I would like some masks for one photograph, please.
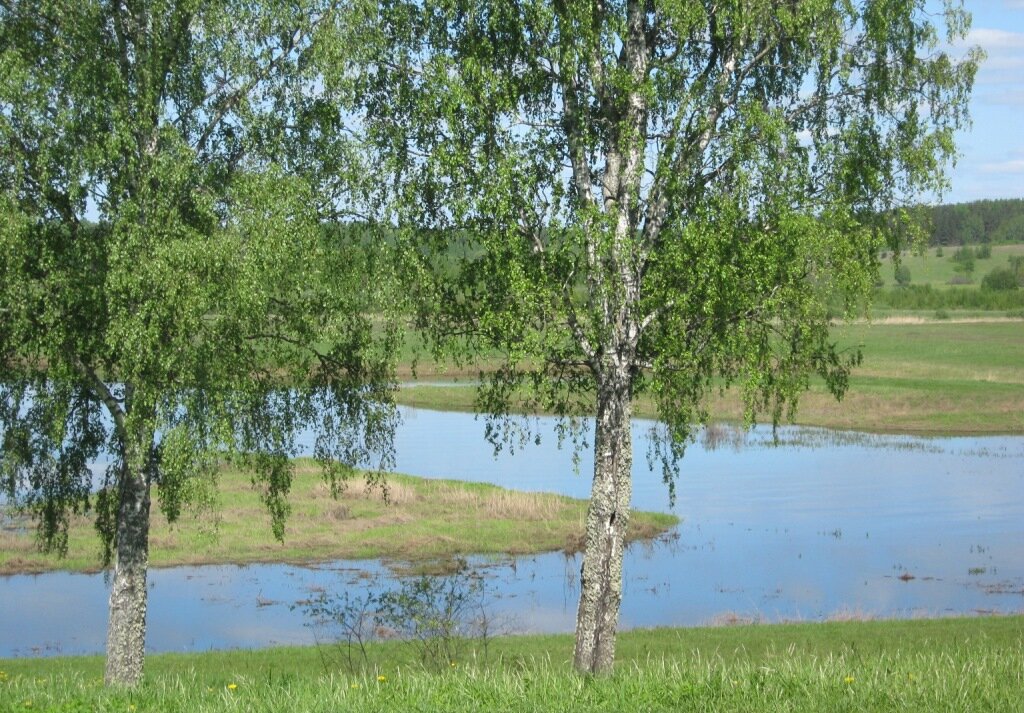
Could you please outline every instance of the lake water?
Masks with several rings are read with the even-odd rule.
[[[635,424],[634,507],[675,512],[684,522],[662,541],[632,546],[626,557],[622,627],[702,624],[739,618],[768,621],[856,616],[901,617],[1024,611],[1024,437],[926,439],[827,432],[819,429],[782,428],[779,445],[772,445],[770,429],[756,428],[742,445],[709,449],[697,441],[682,462],[672,509],[659,469],[650,469],[644,456],[650,423]],[[147,648],[153,652],[313,643],[320,634],[294,604],[321,591],[360,593],[394,585],[392,574],[380,562],[335,562],[312,567],[277,565],[187,567],[151,570]],[[570,451],[557,449],[553,419],[535,420],[542,442],[496,456],[483,438],[483,423],[466,414],[405,409],[397,443],[397,470],[418,475],[490,482],[517,489],[558,492],[584,498],[589,494],[591,461],[586,451],[575,474]],[[101,652],[104,646],[108,591],[102,575],[54,573],[0,578],[0,657]],[[472,559],[485,576],[489,612],[510,632],[552,632],[573,630],[580,558],[553,553],[511,561]]]

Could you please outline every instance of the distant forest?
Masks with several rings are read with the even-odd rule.
[[[931,228],[930,244],[934,246],[986,243],[1024,243],[1024,199],[1002,199],[998,200],[982,200],[966,203],[934,206],[930,208]]]

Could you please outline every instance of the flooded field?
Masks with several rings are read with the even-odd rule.
[[[676,503],[671,507],[659,467],[651,468],[644,457],[650,422],[635,425],[634,507],[675,512],[684,522],[662,541],[633,547],[627,555],[622,627],[857,617],[904,617],[1024,611],[1024,437],[926,439],[831,432],[818,429],[783,428],[775,446],[769,429],[756,429],[740,442],[729,430],[716,430],[689,448],[676,483]],[[381,562],[333,562],[311,567],[284,565],[186,567],[151,571],[148,648],[154,652],[314,642],[322,633],[307,625],[301,602],[321,592],[381,590],[394,584],[390,569]],[[470,415],[406,409],[397,444],[397,470],[417,475],[492,482],[516,489],[553,491],[585,498],[589,491],[590,454],[585,452],[575,474],[570,450],[558,449],[553,419],[536,419],[541,442],[495,456],[482,436],[483,424]],[[73,654],[103,651],[107,592],[103,575],[52,574],[0,578],[0,656]],[[504,631],[571,631],[574,623],[580,557],[554,553],[515,560],[472,560],[485,577],[487,606]]]

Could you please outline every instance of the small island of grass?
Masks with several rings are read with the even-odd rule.
[[[357,475],[335,499],[314,461],[297,462],[284,541],[276,542],[271,533],[270,519],[246,473],[226,468],[219,474],[217,504],[195,517],[185,512],[179,521],[170,526],[154,502],[150,544],[150,563],[156,567],[184,565],[266,562],[308,562],[332,560],[382,558],[397,566],[435,572],[457,558],[475,554],[521,555],[560,550],[575,552],[582,548],[587,501],[554,494],[521,492],[487,484],[420,478],[396,474],[386,476],[386,489],[370,486]],[[95,571],[99,564],[99,543],[89,515],[76,516],[71,524],[66,558],[39,552],[31,522],[7,515],[0,536],[0,574],[32,573],[55,570]],[[673,514],[633,512],[628,541],[652,539],[670,530],[679,521]]]

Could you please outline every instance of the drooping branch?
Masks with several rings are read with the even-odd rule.
[[[126,438],[125,421],[126,413],[125,404],[115,396],[112,390],[98,374],[94,368],[84,363],[78,355],[74,354],[71,357],[71,362],[77,371],[97,398],[103,402],[114,422],[119,440],[123,443]]]
[[[285,60],[301,47],[315,33],[319,26],[329,19],[339,3],[334,1],[326,12],[304,24],[300,24],[287,34],[287,41],[276,55],[272,55],[265,65],[254,72],[250,78],[240,86],[221,96],[217,96],[218,89],[206,97],[218,106],[200,132],[195,144],[195,150],[201,154],[205,152],[207,145],[213,134],[230,111],[234,110],[253,89],[273,75],[280,69]]]

